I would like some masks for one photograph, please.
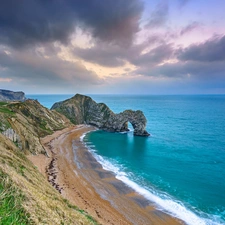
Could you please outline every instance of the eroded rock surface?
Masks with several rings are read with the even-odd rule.
[[[7,101],[5,102],[14,101],[24,101],[26,100],[24,92],[20,91],[21,92],[15,92],[7,90],[4,90],[0,89],[0,101]]]
[[[64,128],[72,125],[72,123],[63,115],[57,112],[48,109],[41,105],[38,101],[34,100],[27,100],[23,102],[2,102],[0,105],[0,132],[6,137],[14,142],[14,144],[22,150],[33,154],[46,153],[40,142],[40,138],[52,133],[57,130],[60,130]]]
[[[114,132],[119,132],[128,131],[128,122],[130,122],[134,129],[134,135],[143,136],[149,136],[149,134],[146,130],[146,125],[147,121],[142,111],[138,110],[136,111],[130,110],[126,110],[118,114],[113,113],[106,104],[102,103],[97,103],[89,97],[84,95],[76,94],[75,96],[67,100],[60,102],[54,104],[51,109],[53,109],[63,114],[68,118],[75,124],[80,124],[84,123],[88,124],[93,125],[101,129]]]

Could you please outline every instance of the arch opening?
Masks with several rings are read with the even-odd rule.
[[[134,126],[131,124],[132,123],[128,121],[128,127],[129,131],[133,131],[134,130]]]
[[[127,121],[125,121],[122,126],[121,129],[121,131],[134,131],[135,127],[129,120]]]

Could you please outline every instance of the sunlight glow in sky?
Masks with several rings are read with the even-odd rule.
[[[225,0],[219,0],[128,0],[91,0],[87,1],[79,0],[50,1],[30,0],[25,0],[19,3],[3,0],[0,9],[0,89],[21,90],[28,94],[41,93],[63,94],[67,93],[72,94],[78,93],[87,94],[225,94]]]

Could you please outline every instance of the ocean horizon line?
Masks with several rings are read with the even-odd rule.
[[[53,96],[60,95],[60,96],[71,95],[80,94],[88,96],[225,96],[225,92],[224,94],[88,94],[87,92],[87,94],[76,92],[72,93],[64,93],[66,94],[60,93],[51,93],[53,94],[45,93],[28,93],[25,95],[31,95],[29,96],[36,95],[40,96],[47,95],[55,95]]]

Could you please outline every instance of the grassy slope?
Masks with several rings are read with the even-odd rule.
[[[72,205],[66,200],[50,185],[46,179],[31,162],[27,159],[25,155],[15,144],[0,133],[0,225],[9,225],[17,224],[21,225],[26,224],[60,224],[58,225],[67,224],[80,224],[84,225],[89,224],[98,224],[92,218],[83,211]],[[0,103],[0,122],[6,126],[7,118],[15,117],[17,115],[8,106],[8,104]],[[32,115],[29,115],[28,122],[32,116],[32,128],[37,122],[35,120],[38,115],[34,119]],[[47,118],[46,120],[50,125],[56,129],[60,128],[54,124]],[[36,132],[42,136],[44,132],[40,132],[39,127]],[[41,107],[40,110],[44,110]],[[43,120],[46,117],[42,117]]]
[[[30,224],[30,217],[29,213],[27,213],[21,205],[22,205],[25,200],[25,197],[18,188],[15,187],[12,181],[8,175],[1,170],[0,171],[0,224],[3,225],[12,224],[10,225],[19,224],[21,225]]]
[[[83,211],[78,209],[76,206],[72,206],[67,200],[63,199],[61,195],[48,183],[45,177],[41,174],[39,172],[20,150],[9,140],[0,134],[0,224],[61,224],[97,224],[94,220]]]

